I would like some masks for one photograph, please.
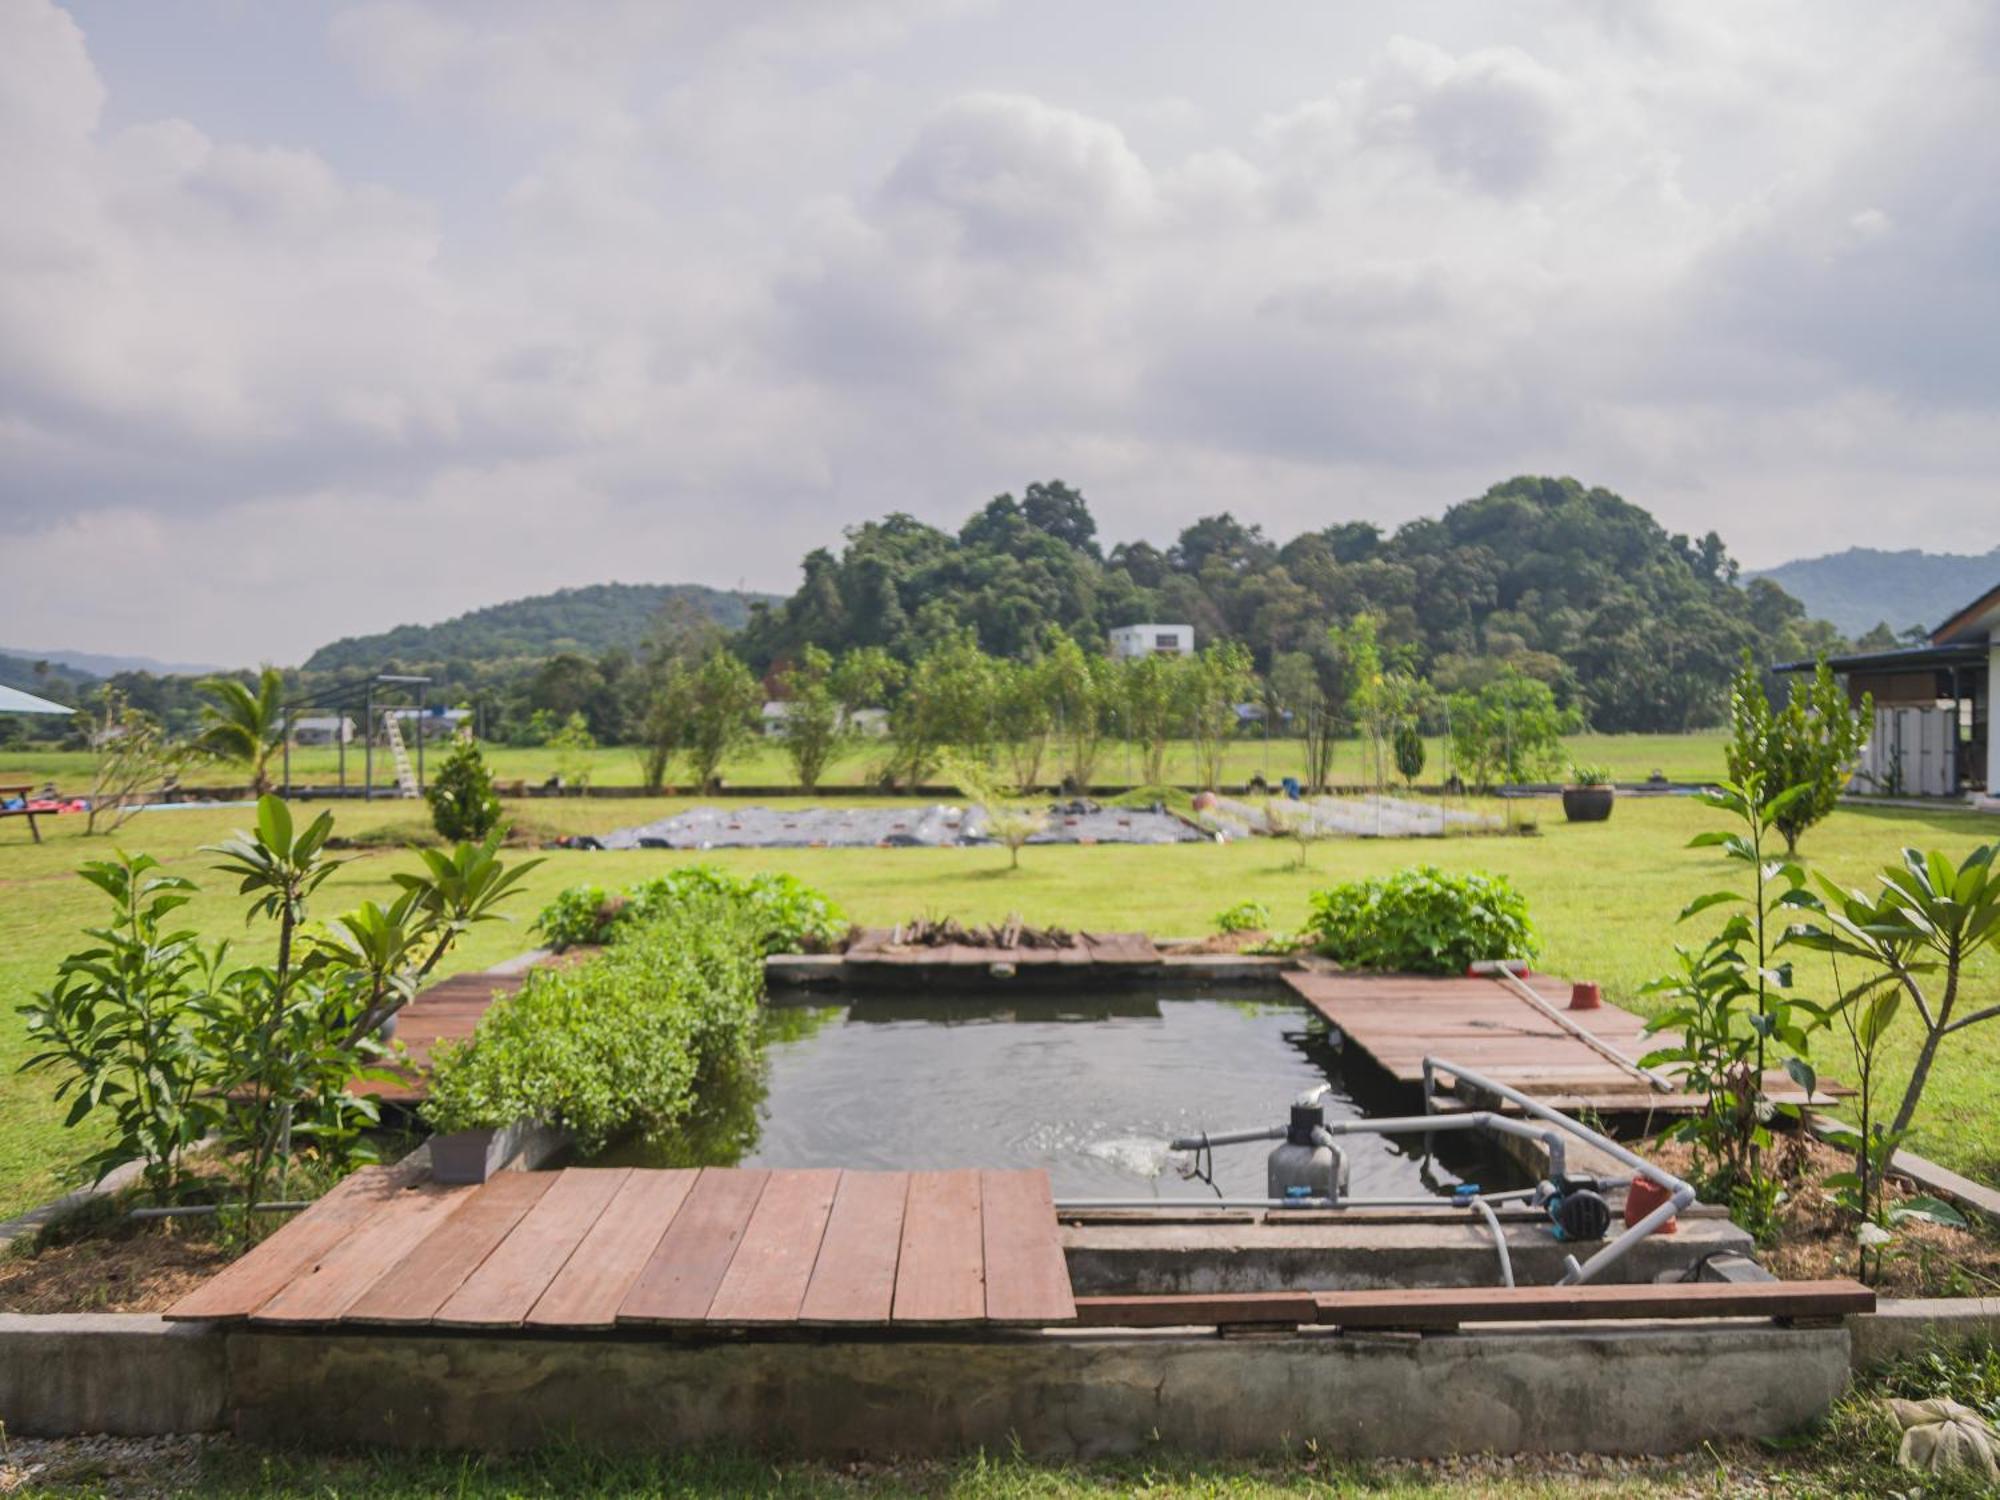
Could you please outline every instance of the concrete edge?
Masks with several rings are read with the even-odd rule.
[[[1890,1172],[1908,1180],[1926,1192],[2000,1225],[2000,1192],[1906,1150],[1898,1149],[1891,1159]],[[1808,1114],[1808,1127],[1823,1140],[1831,1131],[1854,1129],[1849,1123],[1832,1120],[1816,1112]]]
[[[1285,974],[1298,968],[1296,960],[1286,955],[1232,954],[1162,954],[1157,962],[1141,964],[1098,964],[1074,967],[1050,965],[1018,970],[1011,976],[994,975],[990,966],[945,963],[884,965],[852,962],[843,954],[777,954],[766,957],[764,972],[767,986],[791,988],[950,983],[953,988],[1004,990],[1021,986],[1083,981],[1127,984],[1140,981],[1173,985],[1245,984],[1279,985]]]

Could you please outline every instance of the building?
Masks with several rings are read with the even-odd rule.
[[[1829,667],[1843,678],[1852,702],[1870,694],[1876,722],[1852,782],[1853,791],[1877,795],[1965,797],[2000,809],[2000,739],[1992,732],[1992,709],[2000,690],[2000,586],[1996,586],[1937,626],[1927,644],[1829,659]],[[1812,671],[1815,662],[1779,663],[1780,673]]]
[[[320,746],[353,743],[356,732],[355,720],[345,715],[325,715],[321,716],[303,716],[293,720],[291,730],[292,743],[299,746]]]
[[[452,737],[473,718],[471,710],[463,708],[419,707],[385,709],[381,711],[385,717],[392,715],[399,721],[398,727],[408,736],[413,728],[427,741]]]
[[[888,712],[881,708],[863,707],[841,715],[841,729],[863,738],[881,738],[889,735]],[[787,731],[791,706],[785,700],[769,700],[763,704],[759,719],[759,731],[766,737],[782,737]]]
[[[1188,656],[1194,654],[1194,631],[1192,625],[1144,623],[1114,628],[1109,634],[1111,657],[1119,660],[1134,659],[1150,655]]]

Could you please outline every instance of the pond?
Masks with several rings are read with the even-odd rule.
[[[1057,1197],[1154,1197],[1212,1201],[1216,1189],[1182,1177],[1167,1144],[1175,1136],[1281,1124],[1294,1097],[1313,1085],[1329,1082],[1328,1119],[1420,1112],[1422,1103],[1382,1076],[1351,1078],[1323,1020],[1299,1005],[1274,1001],[1267,990],[1257,997],[1128,992],[1013,996],[860,994],[829,1004],[775,1004],[766,1012],[766,1038],[757,1064],[710,1087],[697,1116],[666,1137],[618,1143],[594,1159],[601,1164],[917,1169],[1028,1166],[1048,1169]],[[1464,1179],[1493,1190],[1526,1184],[1522,1170],[1466,1135],[1436,1137],[1440,1158],[1424,1159],[1422,1138],[1349,1137],[1353,1196],[1443,1195]],[[1215,1185],[1227,1196],[1263,1196],[1266,1146],[1252,1143],[1214,1152]]]

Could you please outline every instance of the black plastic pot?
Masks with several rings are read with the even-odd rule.
[[[1562,792],[1562,802],[1566,820],[1573,822],[1590,822],[1605,821],[1610,817],[1616,797],[1615,786],[1605,785],[1565,787]]]

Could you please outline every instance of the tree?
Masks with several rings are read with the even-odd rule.
[[[1220,785],[1226,750],[1240,722],[1236,707],[1251,696],[1255,682],[1250,652],[1234,641],[1213,641],[1191,660],[1182,678],[1186,687],[1185,710],[1195,744],[1199,779],[1210,790]]]
[[[1023,795],[1041,784],[1043,768],[1055,722],[1047,658],[1024,661],[1002,659],[994,663],[996,737],[1008,761],[1013,787]]]
[[[200,710],[204,727],[196,742],[198,749],[222,759],[243,765],[249,770],[252,793],[260,796],[269,789],[268,763],[281,746],[284,732],[283,677],[274,667],[262,667],[254,688],[232,677],[216,676],[205,679],[198,686],[208,700]]]
[[[1091,784],[1103,739],[1104,710],[1111,695],[1110,665],[1104,658],[1088,655],[1068,633],[1059,629],[1052,631],[1046,657],[1046,681],[1054,713],[1065,785],[1081,793]]]
[[[588,785],[591,775],[592,753],[596,748],[596,741],[582,712],[575,710],[547,740],[547,747],[556,752],[557,775],[565,788],[574,787],[580,792]]]
[[[1125,660],[1114,671],[1124,736],[1142,748],[1142,780],[1149,785],[1160,785],[1166,781],[1166,751],[1180,716],[1179,711],[1184,695],[1181,683],[1184,659],[1177,656],[1149,654]]]
[[[1582,727],[1579,714],[1559,708],[1548,684],[1508,669],[1474,693],[1454,693],[1447,701],[1449,737],[1459,773],[1476,786],[1491,787],[1498,778],[1514,784],[1554,776],[1563,764],[1563,737]]]
[[[1414,719],[1403,721],[1396,729],[1393,748],[1396,766],[1406,783],[1406,790],[1413,789],[1415,780],[1423,771],[1426,761],[1426,746],[1422,730]]]
[[[1789,855],[1795,855],[1801,834],[1833,810],[1872,720],[1872,699],[1866,693],[1854,708],[1823,658],[1818,663],[1810,683],[1794,683],[1786,707],[1774,712],[1748,649],[1732,686],[1730,701],[1731,740],[1725,756],[1730,777],[1741,784],[1754,771],[1765,787],[1805,787],[1803,794],[1788,800],[1777,825]]]
[[[833,688],[833,657],[820,647],[809,644],[802,648],[796,661],[777,675],[784,708],[783,745],[801,790],[809,794],[816,790],[822,775],[839,750],[846,717]]]
[[[1019,870],[1019,849],[1047,826],[1048,816],[1040,809],[1006,799],[986,766],[959,752],[947,752],[944,759],[944,771],[971,802],[985,811],[987,832],[1009,850],[1009,870]]]
[[[1379,788],[1384,780],[1384,738],[1391,731],[1397,709],[1385,691],[1384,672],[1374,616],[1359,614],[1345,624],[1329,627],[1329,639],[1334,651],[1344,664],[1344,675],[1349,687],[1347,709],[1372,762],[1375,785]]]
[[[1317,793],[1325,790],[1331,778],[1333,756],[1346,700],[1346,677],[1344,665],[1327,644],[1315,651],[1301,650],[1281,654],[1273,662],[1271,680],[1275,697],[1292,714],[1294,726],[1300,735],[1304,754],[1304,780],[1307,791]]]
[[[149,802],[157,797],[192,757],[190,747],[172,743],[154,717],[131,707],[119,687],[107,686],[102,693],[99,710],[91,722],[90,739],[96,753],[85,825],[85,836],[114,832]]]
[[[688,724],[687,750],[694,782],[704,790],[713,789],[724,760],[750,737],[752,716],[763,702],[759,684],[746,665],[731,653],[719,647],[711,651],[693,676],[693,692]]]
[[[476,742],[468,736],[457,741],[438,770],[427,792],[435,828],[442,837],[455,842],[483,840],[498,822],[502,811],[490,775]]]

